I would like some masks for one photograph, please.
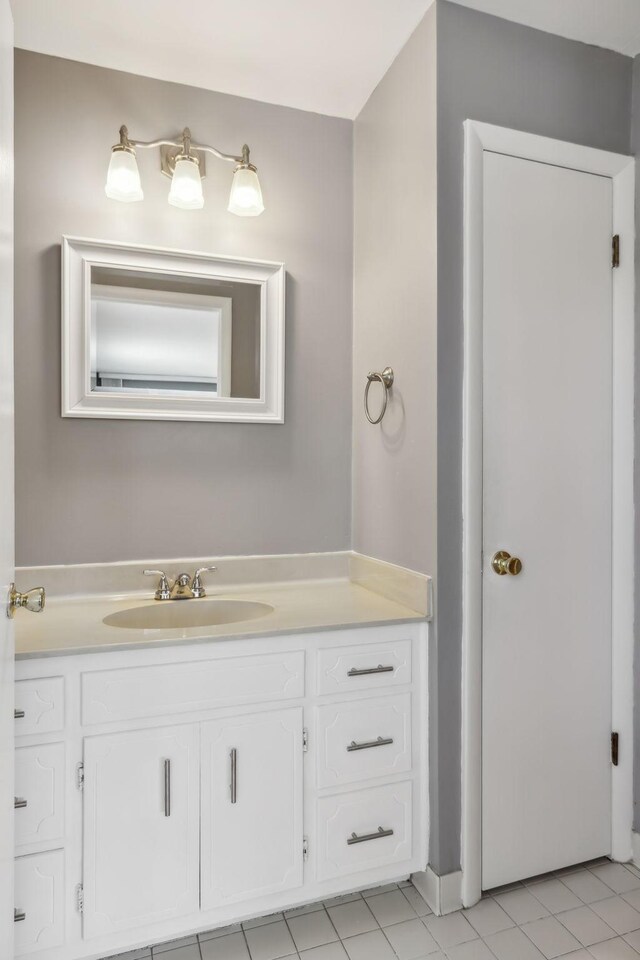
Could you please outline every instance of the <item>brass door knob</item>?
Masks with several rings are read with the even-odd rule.
[[[15,583],[10,584],[7,611],[7,617],[13,618],[18,608],[23,608],[31,612],[38,613],[43,612],[45,605],[45,589],[41,587],[31,589],[25,593],[21,593],[15,589]]]
[[[491,564],[494,571],[497,575],[502,576],[506,575],[517,576],[522,570],[522,562],[518,557],[512,556],[504,549],[495,553],[492,559]]]

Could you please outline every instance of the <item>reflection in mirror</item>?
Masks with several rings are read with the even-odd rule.
[[[92,393],[161,397],[194,396],[218,398],[231,397],[252,399],[260,397],[260,285],[248,282],[162,275],[156,273],[99,266],[91,266],[90,374]]]

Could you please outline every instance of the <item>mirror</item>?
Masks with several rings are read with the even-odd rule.
[[[283,422],[284,364],[284,265],[84,240],[63,237],[63,416],[89,417]]]

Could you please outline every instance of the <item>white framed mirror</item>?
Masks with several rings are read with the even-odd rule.
[[[76,417],[278,423],[284,422],[284,355],[285,269],[282,263],[225,257],[146,246],[138,246],[63,236],[62,244],[62,417]]]

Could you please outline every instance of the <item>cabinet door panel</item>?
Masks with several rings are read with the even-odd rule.
[[[251,715],[224,719],[203,725],[202,808],[202,908],[206,909],[301,886],[303,879],[303,859],[302,810],[303,788],[302,708],[290,708]]]
[[[85,896],[83,927],[85,937],[92,937],[189,914],[198,910],[199,731],[197,725],[185,725],[85,738],[84,742],[85,786],[84,892]]]

